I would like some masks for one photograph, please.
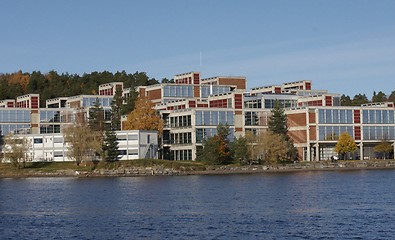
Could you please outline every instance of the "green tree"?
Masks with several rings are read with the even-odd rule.
[[[25,167],[26,162],[30,161],[28,154],[29,147],[28,140],[24,137],[19,137],[12,134],[9,134],[5,137],[4,142],[4,158],[10,161],[13,165],[19,169]]]
[[[387,100],[386,94],[385,94],[381,91],[380,91],[376,94],[375,90],[373,94],[372,101],[373,103],[380,102],[386,102]]]
[[[374,147],[374,151],[380,155],[381,155],[382,158],[386,159],[393,151],[393,147],[389,141],[385,139],[384,138],[381,142]]]
[[[122,93],[120,89],[117,89],[115,93],[114,97],[111,103],[111,123],[112,129],[117,130],[121,130],[121,108],[123,104],[123,99],[121,95]]]
[[[108,127],[105,132],[105,137],[103,147],[103,151],[105,156],[105,160],[108,162],[113,162],[118,160],[118,143],[116,134],[113,128],[109,127]]]
[[[93,130],[91,131],[103,132],[105,127],[104,120],[104,111],[102,107],[98,98],[96,98],[95,102],[94,102],[92,107],[89,110],[89,127]]]
[[[281,160],[286,161],[291,161],[296,159],[297,157],[297,152],[296,148],[295,148],[292,140],[289,136],[288,134],[287,117],[284,110],[281,106],[280,102],[276,99],[274,108],[271,111],[271,116],[269,117],[268,126],[268,130],[273,133],[276,134],[280,135],[284,140],[286,144],[287,155],[288,156]]]
[[[365,104],[369,102],[367,96],[364,94],[358,94],[356,95],[355,95],[352,101],[352,105],[355,106],[359,106],[363,104]]]
[[[268,128],[271,132],[282,135],[287,139],[289,138],[287,134],[288,133],[287,122],[287,117],[284,110],[281,106],[280,102],[276,99],[274,107],[271,111],[271,115],[269,118],[268,124]]]
[[[206,162],[210,164],[218,165],[227,164],[231,163],[232,160],[231,155],[230,143],[228,139],[229,131],[229,126],[225,125],[217,125],[217,134],[209,138],[205,141],[203,146],[203,150],[198,152],[197,157],[197,161],[202,161]]]
[[[340,103],[341,101],[341,106],[352,106],[352,102],[351,98],[347,95],[347,96],[343,94],[341,97]]]
[[[388,101],[395,103],[395,91],[392,91],[388,98]]]
[[[341,154],[341,158],[344,159],[347,153],[351,153],[357,150],[357,146],[354,140],[350,135],[348,132],[343,132],[340,136],[336,145],[335,150],[340,156]]]
[[[247,164],[252,164],[251,158],[248,157],[248,145],[247,138],[246,138],[242,136],[239,137],[234,139],[234,140],[231,145],[233,156],[234,161],[235,161],[242,165]]]

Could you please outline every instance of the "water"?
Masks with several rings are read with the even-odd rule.
[[[323,171],[245,175],[153,177],[119,178],[46,178],[0,179],[0,239],[393,239],[395,235],[395,196],[392,192],[395,188],[395,170],[371,171]]]

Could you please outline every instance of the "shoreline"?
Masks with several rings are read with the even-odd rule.
[[[22,172],[0,172],[0,178],[24,178],[47,177],[75,177],[79,178],[98,177],[138,177],[161,176],[180,176],[203,175],[223,175],[252,174],[305,172],[312,171],[346,171],[369,170],[395,170],[395,159],[389,160],[381,160],[361,161],[357,160],[333,162],[328,161],[316,162],[305,162],[280,165],[260,165],[238,166],[206,166],[205,170],[199,169],[194,169],[193,167],[176,169],[172,168],[166,168],[160,165],[148,167],[137,167],[125,168],[121,167],[117,169],[104,169],[88,171],[82,171],[67,169],[50,172],[35,170],[29,170],[23,169]]]

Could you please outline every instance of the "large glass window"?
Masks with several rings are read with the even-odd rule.
[[[338,140],[339,137],[342,133],[347,132],[352,137],[354,136],[353,129],[353,127],[351,126],[320,126],[319,129],[319,140],[324,141],[333,141]]]
[[[363,115],[363,123],[377,124],[393,124],[394,122],[394,110],[364,110],[362,111]]]
[[[318,112],[319,119],[319,123],[323,123],[326,124],[330,123],[337,124],[351,124],[353,123],[352,114],[352,110],[338,109],[319,109]]]
[[[9,123],[7,122],[14,123],[30,123],[30,118],[31,120],[30,114],[30,110],[20,110],[14,109],[8,110],[0,109],[0,122]]]
[[[169,86],[164,86],[164,90],[163,93],[164,97],[193,97],[193,86],[172,85],[171,85],[167,85]]]

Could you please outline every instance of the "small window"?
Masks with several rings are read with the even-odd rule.
[[[147,143],[150,144],[150,135],[147,135]]]
[[[43,143],[43,139],[41,138],[35,138],[34,141],[35,144],[42,143]]]

